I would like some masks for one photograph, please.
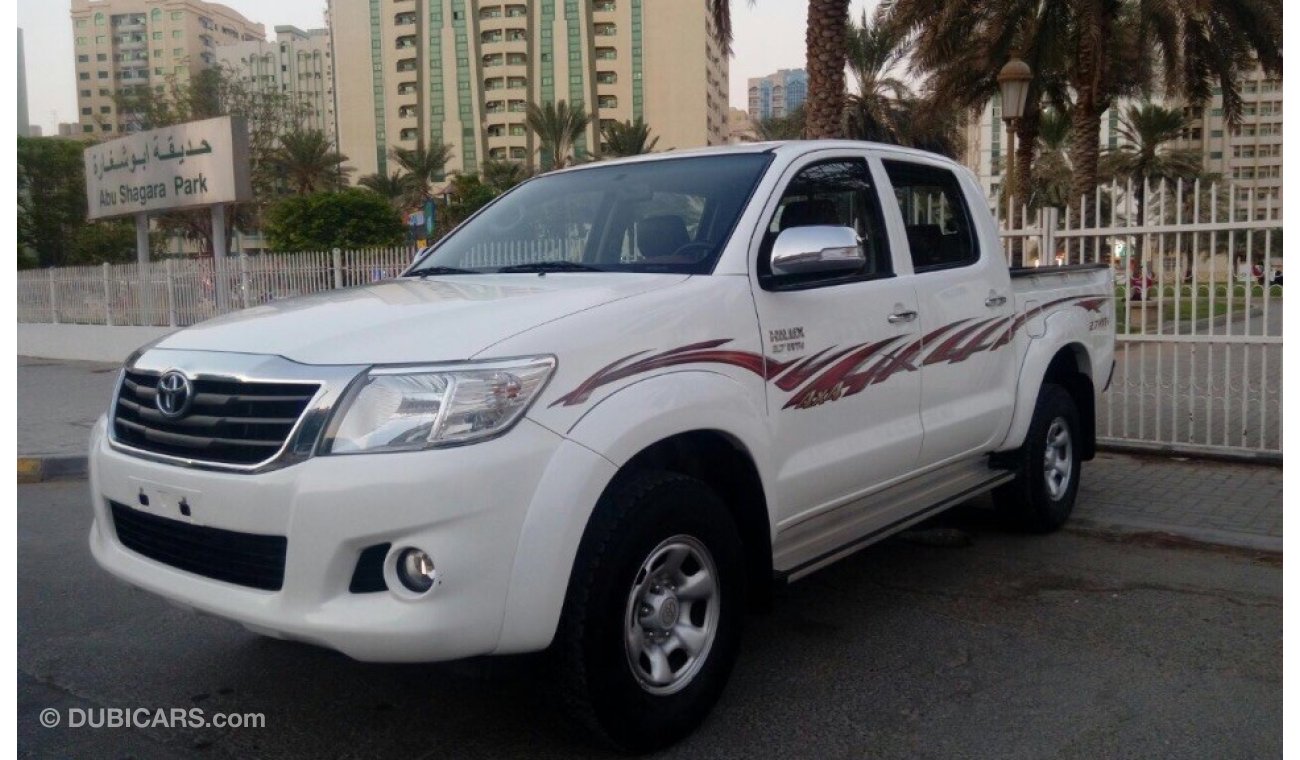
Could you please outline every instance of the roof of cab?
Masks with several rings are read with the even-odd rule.
[[[747,154],[768,152],[788,158],[815,151],[838,148],[847,149],[875,149],[956,163],[950,158],[934,153],[887,143],[847,140],[828,140],[795,140],[739,143],[728,145],[675,150],[602,160],[570,166],[558,171],[567,172],[614,165],[683,158],[736,154]]]

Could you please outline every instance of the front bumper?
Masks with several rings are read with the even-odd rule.
[[[239,622],[257,632],[333,648],[359,660],[397,662],[444,660],[494,652],[500,638],[516,551],[530,502],[549,465],[571,443],[526,418],[506,436],[471,446],[417,452],[321,457],[256,475],[206,471],[153,462],[119,452],[108,445],[102,418],[91,435],[90,480],[94,512],[89,544],[97,563],[124,581],[185,606]],[[186,572],[128,550],[117,538],[108,504],[110,500],[169,519],[240,532],[288,537],[283,586],[279,591],[258,590]],[[420,598],[393,590],[353,594],[348,588],[362,548],[384,542],[421,548],[432,556],[442,583]],[[140,492],[184,495],[188,517],[163,498],[141,506]]]

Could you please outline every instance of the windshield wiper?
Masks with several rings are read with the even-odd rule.
[[[424,277],[433,275],[479,274],[476,271],[452,267],[440,266],[430,266],[414,270],[403,276],[408,277]]]
[[[600,268],[580,263],[558,260],[553,260],[501,267],[496,271],[500,273],[528,273],[535,272],[539,273],[552,272],[598,272],[605,271]]]

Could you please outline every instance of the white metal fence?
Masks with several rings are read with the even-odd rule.
[[[1014,223],[1003,227],[1003,242],[1009,262],[1022,266],[1108,262],[1115,273],[1116,371],[1099,413],[1099,435],[1107,442],[1134,442],[1182,450],[1277,455],[1281,452],[1282,346],[1281,225],[1274,196],[1252,189],[1213,184],[1109,185],[1070,209],[1017,209]],[[23,271],[18,276],[18,316],[19,322],[186,326],[227,311],[284,298],[391,278],[405,269],[416,252],[411,247],[349,251],[231,256],[218,266],[211,260],[164,260],[143,271],[135,264]],[[569,241],[540,241],[535,245],[490,246],[471,253],[473,266],[500,266],[544,259],[576,260],[581,252]]]
[[[1098,432],[1103,441],[1147,444],[1172,450],[1275,456],[1281,455],[1282,357],[1282,267],[1280,203],[1273,190],[1201,182],[1107,185],[1072,208],[1031,211],[1020,206],[1003,232],[1005,252],[1010,262],[1027,266],[1108,262],[1115,276],[1116,367],[1111,387],[1098,411]]]

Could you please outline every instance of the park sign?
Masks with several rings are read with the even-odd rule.
[[[246,201],[252,198],[249,171],[247,123],[240,117],[223,116],[133,134],[85,148],[84,159],[89,218],[93,219]]]

